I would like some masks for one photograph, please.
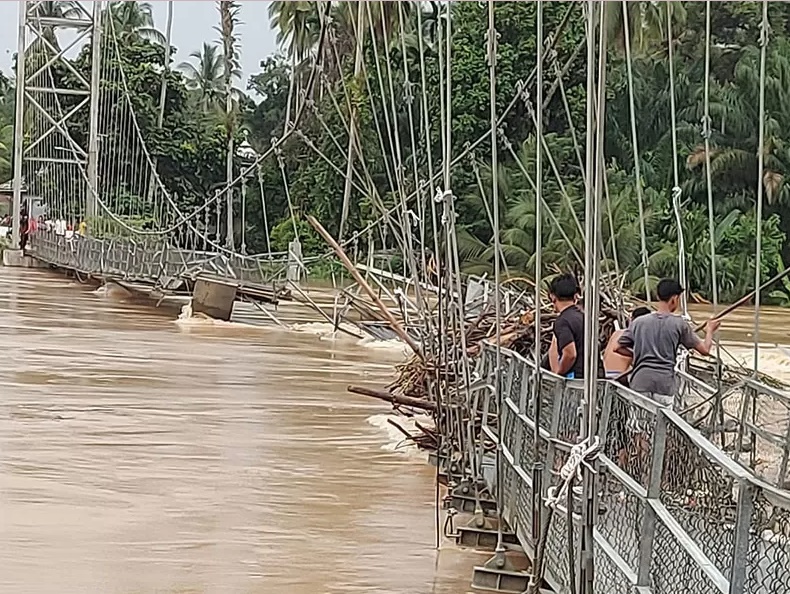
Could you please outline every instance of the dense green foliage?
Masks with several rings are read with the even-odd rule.
[[[314,214],[336,236],[340,229],[350,126],[356,127],[355,168],[345,237],[364,229],[354,248],[397,248],[399,235],[365,226],[419,188],[421,200],[408,203],[418,213],[429,204],[428,171],[442,168],[444,79],[440,68],[446,40],[444,3],[367,3],[360,74],[355,75],[358,3],[333,2],[311,101],[299,110],[319,42],[324,2],[271,2],[270,15],[284,53],[261,61],[261,70],[246,83],[247,96],[232,88],[232,110],[226,100],[231,82],[237,80],[237,55],[226,61],[222,48],[236,47],[227,11],[217,25],[220,39],[195,50],[188,64],[165,70],[165,52],[144,4],[120,3],[115,23],[125,34],[121,57],[138,119],[163,181],[185,210],[194,209],[226,181],[226,150],[245,139],[261,154],[285,133],[286,114],[300,118],[296,133],[248,179],[246,245],[249,251],[266,251],[262,191],[273,250],[283,250],[294,234],[294,216],[306,255],[325,250],[303,221],[303,214]],[[678,228],[671,198],[676,160],[690,289],[709,297],[711,293],[708,203],[702,123],[705,75],[705,2],[631,2],[624,14],[621,3],[609,3],[607,19],[606,210],[603,224],[605,267],[621,269],[633,291],[644,290],[627,72],[626,29],[629,33],[634,82],[633,94],[645,208],[644,222],[651,279],[677,273]],[[771,2],[767,66],[765,143],[758,147],[759,66],[761,2],[717,2],[713,4],[710,89],[711,167],[717,264],[722,299],[736,299],[753,288],[758,175],[764,178],[763,275],[771,275],[790,259],[790,187],[785,183],[790,161],[790,4]],[[543,223],[545,269],[578,269],[583,256],[586,51],[582,2],[544,2],[544,36],[556,39],[545,69],[544,104],[540,110],[549,157],[544,159],[543,198],[551,213]],[[533,276],[535,204],[534,68],[536,64],[536,5],[529,2],[501,2],[496,5],[498,40],[496,111],[507,114],[501,126],[498,175],[503,247],[508,275]],[[471,156],[462,157],[452,173],[462,265],[469,272],[490,273],[492,265],[489,77],[486,44],[488,21],[486,3],[462,2],[451,4],[451,156],[483,137]],[[9,177],[13,87],[0,77],[0,182]],[[156,125],[162,71],[168,76],[163,129]],[[675,89],[677,146],[673,144],[670,94]],[[674,80],[670,79],[668,20],[672,22]],[[86,70],[90,57],[85,50],[75,60],[76,67]],[[70,2],[53,2],[46,10],[68,12]],[[770,295],[775,302],[790,302],[781,287]],[[765,156],[764,172],[758,173],[758,151]],[[234,157],[234,175],[243,167],[241,157]],[[422,217],[431,243],[430,215]]]

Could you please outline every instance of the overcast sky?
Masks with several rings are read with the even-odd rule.
[[[216,3],[212,0],[175,0],[174,5],[174,13],[172,42],[178,49],[175,64],[185,61],[191,52],[201,48],[203,42],[217,40],[219,35],[213,28],[218,24],[219,18]],[[244,77],[244,88],[250,75],[258,72],[260,60],[272,54],[277,50],[274,32],[269,28],[268,0],[245,0],[240,2],[241,8],[239,16],[243,24],[239,29],[238,36],[241,42],[241,60]],[[17,51],[17,31],[19,2],[15,0],[0,0],[0,68],[5,73],[10,75],[13,54]],[[167,0],[148,0],[153,7],[155,24],[164,33],[167,20]],[[90,12],[92,2],[82,2]]]

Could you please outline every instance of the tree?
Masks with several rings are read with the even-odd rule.
[[[108,8],[114,29],[120,36],[135,34],[151,42],[163,45],[166,40],[164,35],[154,27],[153,13],[151,4],[147,2],[140,2],[133,0],[123,0],[123,1],[111,3]]]
[[[239,6],[233,0],[218,0],[217,5],[220,15],[220,24],[219,31],[221,35],[223,48],[223,89],[225,102],[224,123],[227,148],[226,161],[227,223],[227,235],[226,239],[228,248],[234,250],[233,221],[233,189],[232,184],[234,177],[233,165],[234,159],[234,136],[237,129],[238,104],[234,104],[232,91],[234,75],[240,71],[238,46],[234,31],[238,23]]]
[[[197,93],[198,102],[204,112],[217,108],[224,96],[223,85],[224,73],[223,56],[218,50],[218,46],[213,43],[204,42],[202,50],[193,51],[189,56],[197,61],[197,65],[189,62],[184,62],[179,65],[179,70],[184,73],[187,83],[187,88]]]

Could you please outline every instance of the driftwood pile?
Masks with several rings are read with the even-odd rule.
[[[429,392],[429,382],[438,380],[446,387],[454,386],[456,381],[455,375],[461,369],[457,362],[460,357],[460,335],[447,337],[449,357],[424,358],[414,355],[402,364],[396,367],[396,378],[387,388],[387,393],[419,401],[432,402],[434,398]],[[531,360],[534,355],[534,312],[527,312],[516,316],[510,316],[503,320],[500,336],[500,345]],[[466,325],[465,332],[468,359],[473,363],[475,359],[480,353],[484,342],[494,343],[496,339],[495,315],[488,312]],[[558,315],[545,306],[541,318],[541,351],[543,355],[547,354],[553,333],[553,325]],[[600,316],[601,350],[605,347],[615,328],[616,312],[606,309]],[[437,363],[441,367],[437,374]]]
[[[450,401],[456,391],[456,387],[463,387],[461,360],[461,337],[458,332],[447,335],[442,342],[434,336],[433,349],[424,347],[422,356],[415,354],[402,364],[397,366],[395,380],[384,389],[373,389],[366,387],[348,386],[350,392],[390,402],[401,415],[412,416],[416,411],[436,417],[437,408],[436,393],[441,394],[444,402]],[[500,345],[530,359],[534,356],[535,327],[533,310],[506,316],[501,320]],[[493,312],[487,310],[466,323],[463,331],[467,350],[467,359],[473,367],[485,341],[492,343],[496,340],[496,319]],[[415,436],[393,421],[389,421],[411,442],[425,449],[434,450],[438,443],[437,429],[414,424],[421,432]],[[547,302],[542,308],[540,341],[542,354],[548,352],[557,315]],[[601,348],[604,348],[615,328],[616,312],[606,308],[601,315]],[[436,388],[430,390],[431,382]]]

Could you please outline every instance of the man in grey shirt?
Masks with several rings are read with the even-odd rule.
[[[702,355],[708,355],[712,347],[714,334],[721,323],[717,320],[709,320],[706,326],[706,335],[704,340],[697,337],[686,320],[675,314],[679,306],[679,301],[684,289],[676,280],[664,279],[657,285],[657,295],[659,299],[656,312],[639,317],[626,329],[620,338],[617,352],[623,355],[633,357],[633,366],[629,378],[630,388],[639,393],[645,394],[663,406],[672,406],[676,392],[675,373],[678,347],[682,345],[690,350],[694,349]]]

